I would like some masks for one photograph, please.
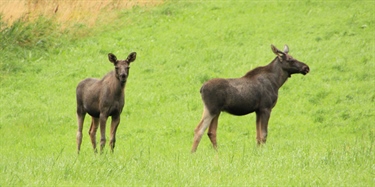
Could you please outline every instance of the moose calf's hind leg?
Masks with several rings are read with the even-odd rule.
[[[214,120],[212,120],[208,130],[208,135],[210,139],[214,149],[217,150],[217,144],[216,137],[218,122],[219,115],[217,115],[217,116],[212,119]]]
[[[256,113],[256,119],[257,137],[257,141],[258,145],[265,144],[266,142],[268,131],[268,123],[270,116],[270,111],[266,110],[264,110],[264,111]]]
[[[191,152],[195,152],[202,137],[205,131],[211,123],[211,122],[213,118],[210,114],[208,110],[205,107],[202,118],[198,126],[195,128],[194,133],[194,140]]]
[[[85,114],[79,114],[77,113],[78,126],[77,135],[76,133],[77,147],[77,153],[79,153],[82,141],[82,134],[83,124],[85,116]]]

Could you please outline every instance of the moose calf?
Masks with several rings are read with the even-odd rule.
[[[105,131],[107,118],[110,116],[112,117],[110,133],[110,143],[109,143],[112,153],[114,150],[116,137],[116,131],[120,121],[120,115],[125,104],[124,91],[126,82],[129,75],[129,66],[136,58],[136,53],[132,52],[128,56],[126,60],[118,60],[114,54],[109,53],[108,55],[109,61],[113,63],[115,67],[115,69],[104,76],[101,80],[92,78],[85,79],[79,83],[76,89],[77,111],[78,125],[78,129],[76,137],[77,139],[77,149],[79,154],[82,138],[82,134],[83,124],[86,113],[88,113],[92,118],[91,125],[89,133],[94,151],[97,152],[96,145],[96,133],[100,123],[100,131],[101,135],[100,144],[100,151],[102,152],[106,142]]]
[[[195,152],[204,132],[208,127],[208,135],[214,148],[217,149],[216,134],[219,116],[222,111],[239,116],[248,114],[254,112],[256,113],[256,127],[257,135],[256,137],[258,145],[266,142],[267,134],[267,128],[270,115],[272,109],[276,104],[278,96],[278,90],[292,74],[300,73],[304,75],[310,71],[309,67],[305,64],[295,59],[287,53],[290,51],[286,44],[283,51],[278,50],[275,46],[271,45],[272,52],[277,56],[272,62],[265,66],[256,68],[246,73],[243,77],[239,78],[226,79],[218,78],[210,80],[203,84],[200,90],[201,95],[204,105],[204,109],[201,121],[195,129],[194,140],[191,152]]]

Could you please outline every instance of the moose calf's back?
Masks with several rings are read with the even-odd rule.
[[[245,115],[255,111],[259,105],[258,99],[261,95],[261,91],[258,85],[253,83],[253,81],[246,78],[232,79],[213,79],[207,82],[202,86],[201,91],[202,100],[203,100],[206,106],[212,114],[216,114],[221,111],[225,111],[231,114],[236,115]]]

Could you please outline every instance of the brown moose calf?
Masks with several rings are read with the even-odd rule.
[[[77,110],[78,128],[76,137],[77,139],[77,150],[79,154],[82,138],[82,134],[83,124],[86,113],[88,113],[92,118],[91,125],[89,133],[94,151],[97,152],[96,143],[96,133],[100,123],[100,131],[101,135],[100,144],[100,151],[102,152],[106,142],[105,132],[107,119],[110,115],[112,117],[110,133],[110,140],[109,144],[112,152],[114,151],[116,136],[116,131],[120,121],[120,115],[125,104],[124,91],[126,82],[129,75],[129,66],[136,58],[136,52],[131,52],[126,60],[118,60],[114,54],[109,53],[108,55],[109,61],[113,63],[115,67],[115,69],[104,76],[101,80],[92,78],[85,79],[79,83],[76,89]]]
[[[305,64],[295,59],[288,54],[289,49],[286,44],[283,51],[278,50],[275,46],[271,45],[272,52],[278,56],[272,62],[265,66],[256,68],[248,72],[241,78],[226,79],[218,78],[207,81],[200,89],[201,96],[204,104],[204,109],[201,121],[195,129],[194,140],[191,152],[195,152],[204,132],[208,127],[208,135],[214,148],[217,149],[216,134],[219,116],[222,111],[239,116],[248,114],[254,112],[256,113],[256,119],[257,143],[261,144],[266,142],[267,134],[267,128],[270,115],[272,109],[276,104],[278,96],[278,90],[292,74],[300,73],[304,75],[310,71],[309,67]]]

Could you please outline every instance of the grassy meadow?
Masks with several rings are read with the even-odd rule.
[[[183,1],[171,0],[149,6],[137,6],[121,9],[102,9],[94,21],[80,22],[75,19],[67,25],[53,16],[43,16],[30,20],[20,19],[9,25],[4,19],[0,20],[1,33],[0,38],[0,186],[141,186],[375,186],[375,30],[374,1],[341,1]],[[267,144],[259,148],[256,144],[255,114],[239,117],[223,113],[219,119],[218,134],[218,152],[214,151],[207,136],[203,137],[196,154],[190,153],[193,137],[193,131],[200,119],[203,107],[199,92],[200,87],[206,80],[217,77],[229,78],[242,76],[250,69],[268,64],[275,57],[270,48],[271,43],[281,49],[287,44],[293,57],[309,65],[311,72],[305,76],[298,74],[291,77],[280,90],[278,102],[271,114]],[[117,133],[117,140],[114,154],[110,153],[108,143],[103,154],[93,154],[89,135],[90,117],[86,115],[81,153],[76,154],[76,134],[77,130],[75,88],[79,81],[88,77],[100,78],[114,68],[107,58],[109,52],[114,53],[121,60],[133,51],[137,52],[137,60],[131,64],[130,75],[126,87],[126,102]],[[107,127],[107,143],[109,138]]]

